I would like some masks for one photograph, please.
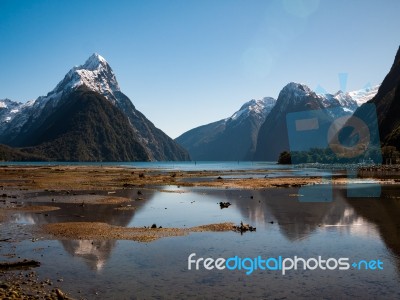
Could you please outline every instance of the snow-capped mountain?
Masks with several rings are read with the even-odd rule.
[[[242,160],[247,159],[276,160],[280,152],[284,150],[289,150],[286,125],[286,114],[292,112],[310,110],[319,110],[319,114],[328,122],[342,116],[351,114],[359,107],[359,103],[367,101],[376,93],[376,87],[347,93],[340,91],[334,94],[318,94],[302,83],[291,82],[282,89],[277,100],[268,97],[261,100],[251,100],[247,102],[236,112],[231,117],[195,128],[186,132],[175,140],[187,149],[194,160]]]
[[[23,104],[18,102],[13,101],[9,99],[2,99],[4,100],[0,100],[0,124],[10,122],[14,117],[20,110]],[[0,126],[0,131],[2,127],[3,126]]]
[[[318,99],[322,100],[324,98],[319,96],[306,85],[301,83],[289,82],[280,92],[277,101],[277,105],[274,111],[276,116],[278,114],[283,113],[287,111],[288,107],[295,106],[302,103],[307,99],[313,99],[318,101]]]
[[[45,106],[49,103],[49,107],[55,108],[58,104],[63,94],[69,93],[81,86],[85,86],[92,90],[104,96],[111,101],[115,102],[114,92],[120,91],[116,78],[112,70],[104,58],[95,52],[83,65],[74,67],[67,73],[62,81],[51,91],[46,95],[19,105],[17,114],[8,113],[8,114],[5,118],[8,124],[1,123],[0,132],[4,132],[4,127],[8,127],[8,131],[12,132],[13,135],[16,135],[26,123],[29,119],[34,120],[38,118],[42,113]]]
[[[318,96],[322,97],[323,102],[326,103],[326,107],[330,107],[333,105],[338,105],[342,107],[347,111],[353,113],[357,108],[371,99],[375,96],[378,91],[380,84],[372,87],[367,87],[359,90],[348,92],[339,91],[335,94],[318,94]]]
[[[116,77],[108,63],[101,55],[94,53],[83,65],[74,67],[68,72],[64,78],[49,95],[55,95],[84,85],[90,89],[104,96],[111,101],[114,101],[116,97],[114,92],[120,92],[120,90]]]
[[[317,94],[304,84],[291,82],[282,89],[279,95],[275,106],[267,117],[260,129],[257,144],[257,149],[255,155],[255,159],[260,160],[276,160],[281,152],[289,150],[286,122],[286,115],[292,112],[309,111],[316,110],[316,114],[328,124],[333,120],[342,116],[353,114],[359,105],[371,99],[376,93],[378,86],[347,93],[340,91],[334,94]]]
[[[273,97],[266,97],[265,98],[258,100],[253,99],[249,101],[242,105],[242,107],[229,118],[225,119],[226,121],[230,120],[238,122],[252,116],[261,120],[265,119],[266,115],[270,112],[273,106],[275,105],[276,101]]]
[[[333,94],[317,95],[320,97],[323,104],[326,108],[339,107],[337,106],[342,107],[345,112],[349,112],[350,113],[354,112],[358,105],[356,101],[352,99],[352,97],[347,93],[343,93],[342,91],[338,91],[336,94],[332,95]]]
[[[127,132],[132,130],[132,138],[138,142],[140,146],[125,145],[125,149],[138,149],[142,147],[147,156],[147,160],[186,160],[190,158],[187,152],[164,133],[153,125],[143,114],[136,109],[128,97],[121,92],[115,75],[107,61],[101,56],[95,53],[82,65],[74,67],[70,70],[54,89],[45,96],[41,96],[34,101],[30,101],[24,104],[18,104],[13,110],[5,111],[4,116],[0,115],[0,142],[11,146],[26,147],[37,146],[42,143],[51,143],[48,139],[49,126],[60,126],[54,120],[54,116],[59,114],[60,108],[66,109],[70,100],[79,105],[75,98],[82,96],[90,102],[81,105],[86,109],[90,108],[97,111],[100,107],[92,107],[92,100],[97,99],[103,110],[107,104],[102,105],[103,98],[122,112],[121,118],[125,118],[130,129],[123,128]],[[96,115],[93,120],[111,121],[111,124],[97,124],[101,126],[110,125],[106,129],[106,133],[114,135],[110,140],[115,140],[115,133],[111,119],[104,115],[100,118]],[[127,154],[119,157],[126,159],[143,158],[143,155],[137,156]],[[97,150],[101,152],[98,143],[105,139],[99,136],[97,142],[91,141]],[[65,135],[69,128],[59,129],[55,135],[60,134],[60,129]],[[115,121],[118,126],[125,127],[125,121],[121,122]],[[95,156],[88,155],[89,158],[96,157],[103,159],[98,152]],[[84,91],[94,93],[90,98]],[[112,159],[118,159],[119,156],[111,155]],[[72,113],[80,114],[75,108]],[[68,117],[61,114],[58,118]],[[4,106],[11,106],[4,102]],[[97,130],[96,134],[101,134]]]
[[[373,98],[377,93],[379,89],[380,85],[374,85],[376,86],[368,87],[359,90],[353,91],[348,93],[353,100],[357,102],[358,106],[360,106]]]
[[[188,150],[190,155],[193,160],[250,160],[255,150],[257,136],[259,128],[275,104],[276,100],[270,97],[266,97],[257,101],[253,99],[243,104],[239,110],[235,112],[232,116],[212,123],[195,128],[186,132],[176,139],[178,143]]]
[[[286,117],[288,113],[306,111],[314,111],[318,112],[320,118],[331,120],[337,116],[332,116],[326,108],[337,107],[340,114],[350,114],[344,108],[340,106],[340,102],[334,95],[328,96],[322,95],[318,95],[304,84],[291,82],[284,87],[279,94],[276,104],[267,117],[265,121],[260,128],[257,141],[257,148],[253,159],[258,160],[276,161],[280,153],[286,150],[290,150],[289,146],[286,122]]]

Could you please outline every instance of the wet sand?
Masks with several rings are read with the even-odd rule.
[[[190,233],[212,231],[212,232],[233,231],[234,229],[234,223],[227,223],[211,224],[187,228],[136,228],[138,227],[130,228],[110,225],[105,223],[95,222],[68,222],[66,223],[57,223],[47,224],[41,227],[45,233],[49,233],[54,237],[58,239],[73,239],[96,240],[108,240],[112,239],[125,240],[131,240],[141,242],[150,242],[160,238],[186,235]]]
[[[119,167],[57,166],[45,167],[23,166],[2,166],[0,169],[0,188],[5,190],[9,189],[18,190],[43,190],[47,191],[60,190],[70,191],[83,190],[106,190],[111,191],[124,188],[147,187],[153,187],[169,185],[188,186],[193,186],[250,189],[256,188],[279,187],[297,186],[313,184],[317,184],[321,182],[321,177],[268,177],[269,170],[252,170],[251,173],[256,174],[265,175],[265,177],[259,178],[229,178],[229,176],[241,175],[245,176],[247,171],[178,171],[180,172],[171,171],[136,169]],[[340,175],[333,178],[333,183],[339,184],[344,183],[347,177],[344,175]],[[393,183],[395,180],[385,179],[381,179],[381,183]]]
[[[212,171],[171,171],[136,169],[119,167],[65,166],[38,167],[32,166],[1,166],[0,171],[0,187],[3,191],[0,200],[0,222],[6,221],[9,214],[18,211],[42,213],[59,209],[56,203],[75,203],[82,206],[89,205],[120,205],[114,210],[128,211],[135,210],[137,202],[143,200],[141,191],[150,190],[158,190],[168,192],[178,192],[161,189],[165,185],[231,189],[242,189],[285,188],[319,184],[323,181],[321,177],[286,177],[268,178],[268,170],[251,170],[252,174],[261,174],[256,178],[228,178],[234,175],[245,175],[247,171],[226,171],[222,172]],[[163,237],[184,235],[193,232],[199,231],[199,228],[163,228],[150,231],[142,228],[125,228],[96,222],[76,223],[63,223],[49,224],[41,228],[46,232],[58,237],[73,239],[126,239],[138,241],[152,241]],[[134,200],[115,194],[122,189],[138,189],[138,197]],[[231,225],[222,224],[216,225],[209,225],[205,224],[202,230],[217,231],[221,228],[225,230],[232,230]],[[348,177],[339,175],[333,178],[333,184],[345,184]],[[27,199],[32,202],[41,202],[41,205],[31,205],[21,204]],[[387,184],[396,182],[390,179],[380,179],[380,183]]]

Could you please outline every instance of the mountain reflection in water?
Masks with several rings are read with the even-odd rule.
[[[137,208],[133,210],[114,210],[119,205],[86,205],[82,207],[77,204],[56,203],[62,209],[46,214],[27,213],[15,215],[20,218],[36,224],[77,221],[92,222],[102,222],[119,226],[136,226],[151,225],[151,220],[173,227],[189,226],[230,221],[238,224],[242,221],[257,227],[257,236],[262,240],[264,235],[273,229],[279,228],[279,235],[291,243],[296,243],[325,230],[335,230],[350,235],[364,236],[376,239],[380,237],[396,258],[398,271],[400,268],[400,201],[400,190],[395,186],[383,186],[381,198],[347,198],[345,186],[336,185],[333,190],[333,202],[313,203],[300,202],[297,196],[298,188],[280,188],[261,190],[252,190],[182,189],[171,188],[166,192],[146,190],[144,200],[136,202]],[[61,242],[65,250],[72,256],[81,258],[88,265],[91,270],[100,271],[109,259],[116,244],[116,240],[62,240]],[[125,190],[120,192],[134,200],[137,195],[137,190]],[[233,204],[228,209],[220,209],[217,203],[221,201],[229,201]]]

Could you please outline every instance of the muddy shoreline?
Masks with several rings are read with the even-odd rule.
[[[321,177],[316,176],[308,177],[285,176],[275,177],[269,177],[271,170],[251,170],[251,174],[260,175],[256,177],[246,176],[247,170],[223,171],[169,171],[115,167],[75,166],[56,166],[46,167],[24,166],[0,166],[0,189],[6,190],[8,189],[24,191],[29,190],[60,191],[72,192],[78,190],[105,190],[112,191],[116,189],[126,189],[140,187],[151,187],[170,185],[193,187],[210,187],[246,189],[257,188],[298,186],[310,184],[317,184],[321,182]],[[383,184],[395,182],[389,178],[379,179],[379,168],[372,172],[362,178],[378,178]],[[348,177],[343,174],[333,175],[333,183],[342,184]],[[239,178],[231,178],[238,175],[243,176]]]
[[[90,205],[111,205],[113,209],[121,211],[133,211],[146,197],[142,195],[153,190],[166,192],[181,193],[186,192],[180,187],[191,188],[205,188],[251,190],[277,188],[295,188],[307,185],[317,185],[323,183],[323,178],[315,176],[309,177],[268,177],[270,170],[252,170],[251,174],[258,174],[258,178],[248,177],[231,178],[233,176],[246,174],[245,170],[233,171],[164,171],[126,168],[121,167],[77,166],[52,166],[48,167],[30,166],[0,166],[0,222],[6,222],[11,214],[18,212],[34,212],[40,214],[59,209],[60,204],[75,204],[82,207]],[[126,239],[150,241],[166,236],[188,234],[188,228],[173,228],[166,234],[167,228],[162,230],[163,234],[149,234],[138,227],[133,237],[128,237],[128,233],[116,234],[117,227],[101,227],[107,234],[94,236],[103,238],[118,239]],[[79,239],[83,238],[71,223],[57,224],[57,226],[65,231],[67,227],[71,226],[68,235],[69,239]],[[332,177],[332,184],[344,184],[348,181],[347,176],[339,174]],[[55,230],[56,225],[38,229],[48,234],[55,233],[60,237],[60,231]],[[398,180],[387,178],[376,179],[382,184],[395,184]],[[129,197],[120,192],[126,190],[133,191],[135,198]],[[87,222],[87,227],[95,231],[99,224]],[[175,186],[176,190],[163,190],[164,186]],[[369,176],[368,179],[378,176]]]

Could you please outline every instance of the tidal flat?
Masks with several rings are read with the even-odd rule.
[[[2,166],[0,170],[0,233],[0,263],[7,264],[27,260],[38,261],[41,266],[0,269],[1,296],[52,297],[80,299],[201,298],[277,298],[296,299],[307,298],[348,299],[358,297],[381,299],[400,298],[400,190],[397,181],[388,176],[375,181],[382,187],[379,197],[350,197],[348,181],[352,181],[351,188],[366,189],[375,176],[349,179],[343,172],[333,174],[330,184],[326,184],[323,171],[306,170],[303,177],[289,169],[277,172],[266,169],[210,171],[190,171],[145,169],[102,166]],[[379,260],[383,262],[383,269],[315,270],[290,270],[284,276],[280,271],[256,269],[248,276],[244,270],[188,270],[188,256],[193,253],[204,258],[255,257],[347,257],[352,262],[363,260]],[[332,200],[315,202],[304,201],[303,187],[319,190],[332,189]],[[234,228],[241,223],[249,224],[258,230],[250,232],[239,232]],[[232,204],[225,208],[220,207],[220,202]]]

